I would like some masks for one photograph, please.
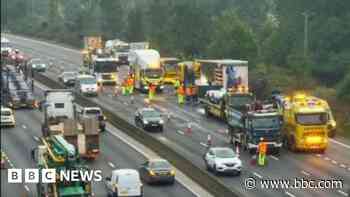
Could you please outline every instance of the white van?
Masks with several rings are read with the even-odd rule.
[[[79,75],[76,80],[75,86],[76,84],[76,90],[80,91],[78,92],[85,95],[90,95],[97,96],[98,92],[98,86],[97,81],[95,77],[91,75]]]
[[[108,195],[109,196],[116,196],[120,197],[129,196],[135,196],[142,197],[143,195],[143,185],[141,181],[140,176],[138,171],[133,169],[120,169],[112,171],[111,176],[107,177],[106,178],[106,184]]]
[[[15,120],[14,115],[12,109],[8,108],[1,107],[1,126],[10,126],[14,127],[15,125]]]

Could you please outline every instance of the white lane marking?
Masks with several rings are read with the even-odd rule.
[[[302,169],[301,173],[307,176],[310,176],[311,174],[303,170]]]
[[[280,159],[278,158],[277,157],[273,155],[269,156],[273,159],[278,161]]]
[[[341,169],[342,168],[346,168],[346,165],[344,164],[340,164]]]
[[[163,141],[168,141],[167,138],[166,138],[162,136],[161,136],[157,138]]]
[[[329,161],[330,159],[331,158],[325,157],[324,156],[324,160]]]
[[[208,146],[206,143],[202,142],[200,142],[200,146],[201,145],[205,147],[209,147]]]
[[[40,141],[39,138],[40,137],[34,136],[33,135],[33,139],[38,142]]]
[[[348,145],[333,139],[329,139],[330,141],[345,148],[350,149],[350,145]]]
[[[254,172],[252,173],[260,179],[262,179],[264,177],[256,172]]]
[[[112,162],[108,162],[108,165],[113,168],[115,168],[115,166]]]
[[[26,185],[24,185],[24,187],[28,193],[30,191],[29,187]]]
[[[350,168],[346,169],[349,171],[350,171]]]
[[[182,135],[184,135],[184,132],[180,130],[177,130],[178,133]]]
[[[108,132],[112,135],[116,137],[122,141],[130,147],[132,148],[147,158],[151,158],[152,157],[143,150],[137,147],[137,146],[130,142],[126,139],[120,135],[116,133],[109,130],[106,131]],[[200,196],[196,191],[192,189],[193,188],[189,186],[180,180],[177,179],[180,183],[186,187],[186,189],[187,189],[192,192],[195,196],[200,197]]]
[[[295,195],[287,191],[286,190],[285,194],[291,197],[297,197]]]
[[[337,161],[333,160],[331,162],[336,165],[337,163]]]
[[[26,125],[22,125],[22,128],[25,129],[27,128]]]
[[[322,155],[320,154],[316,154],[317,157],[322,157]]]
[[[349,195],[349,194],[341,190],[337,190],[337,192],[344,196],[348,197]]]

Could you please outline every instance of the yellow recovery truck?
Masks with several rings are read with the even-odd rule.
[[[321,100],[314,97],[303,94],[296,94],[290,97],[286,97],[284,100],[284,113],[284,125],[285,127],[283,137],[285,145],[292,151],[297,151],[301,150],[306,151],[318,151],[322,153],[325,151],[328,145],[328,125],[329,121],[328,110],[324,105]]]
[[[163,69],[164,75],[164,83],[171,84],[173,84],[174,85],[176,81],[179,77],[177,75],[177,70],[178,64],[180,61],[178,58],[164,57],[159,61],[161,61],[161,65]]]

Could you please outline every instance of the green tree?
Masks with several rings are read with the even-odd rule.
[[[128,15],[127,26],[126,37],[128,41],[135,41],[133,42],[145,41],[145,35],[144,20],[143,22],[144,15],[143,11],[144,11],[141,7],[137,6],[133,9],[132,9]]]
[[[230,10],[224,12],[219,16],[214,18],[212,32],[208,50],[209,55],[214,58],[226,58],[245,59],[252,60],[256,58],[257,52],[257,46],[252,33],[249,27],[244,23],[239,18],[234,11]]]

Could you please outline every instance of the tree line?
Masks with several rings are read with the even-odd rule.
[[[163,56],[176,56],[184,58],[220,58],[247,59],[250,63],[252,86],[260,96],[268,95],[272,89],[290,90],[303,88],[318,92],[322,96],[335,97],[339,100],[350,102],[350,1],[338,0],[316,0],[312,1],[304,0],[252,0],[248,1],[232,0],[127,0],[49,0],[45,1],[37,0],[1,0],[1,19],[2,29],[6,28],[17,33],[22,33],[69,43],[76,46],[81,47],[83,35],[101,35],[106,39],[118,38],[129,41],[149,41],[152,47],[158,49]],[[305,39],[305,30],[307,22],[307,39]]]

